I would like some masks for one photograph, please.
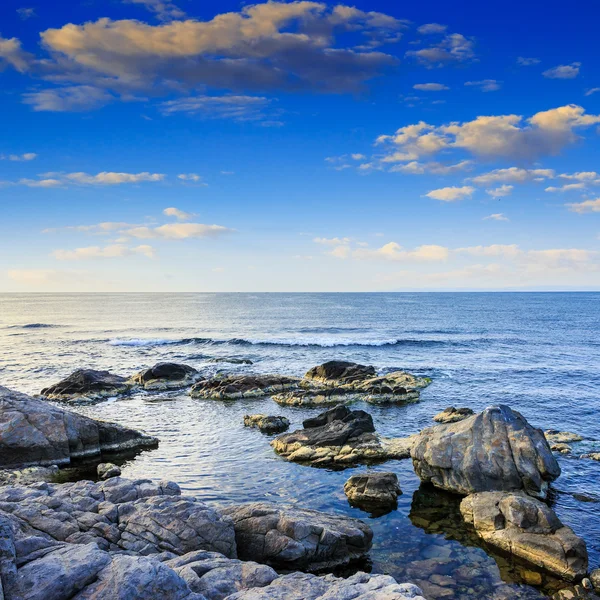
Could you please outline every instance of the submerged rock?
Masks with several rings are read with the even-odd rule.
[[[507,491],[524,490],[535,497],[546,498],[548,484],[560,475],[560,468],[541,430],[533,428],[522,415],[506,406],[488,407],[483,412],[453,424],[440,425],[425,429],[418,436],[411,452],[414,467],[421,480],[430,482],[439,488],[465,495],[483,491]]]
[[[187,365],[175,363],[162,362],[156,364],[152,367],[144,370],[131,377],[129,381],[132,384],[141,386],[147,390],[162,390],[175,389],[191,385],[199,379],[200,375],[197,370]]]
[[[355,464],[392,458],[407,458],[413,441],[406,438],[392,439],[379,438],[376,434],[371,416],[364,411],[358,410],[352,411],[345,406],[340,405],[313,418],[305,420],[303,424],[304,428],[278,437],[270,443],[278,454],[290,461],[310,464],[314,466],[335,466],[342,468]]]
[[[41,395],[49,399],[72,402],[89,402],[121,394],[128,393],[131,389],[131,385],[125,378],[106,371],[98,371],[90,369],[78,369],[66,378],[55,384],[41,390]]]
[[[377,600],[425,600],[420,589],[415,585],[397,583],[394,578],[388,575],[371,575],[364,573],[358,573],[346,579],[339,578],[332,575],[321,577],[308,574],[295,573],[275,579],[269,586],[240,592],[228,597],[228,600]]]
[[[207,362],[212,363],[225,363],[243,365],[252,365],[253,361],[249,359],[233,357],[214,357],[207,360]]]
[[[386,514],[379,511],[387,509],[388,512],[397,506],[397,498],[402,492],[399,485],[397,474],[390,472],[373,472],[354,475],[348,479],[344,486],[344,491],[351,505],[353,505],[371,512],[375,511],[379,514]]]
[[[100,463],[97,467],[97,472],[99,479],[104,480],[119,476],[121,475],[121,469],[116,465],[112,463]]]
[[[367,554],[371,547],[373,534],[370,528],[360,520],[338,515],[331,515],[317,511],[292,507],[284,507],[269,503],[253,503],[226,508],[221,512],[233,520],[239,558],[243,560],[253,560],[279,568],[314,572],[332,569],[362,558]]]
[[[433,420],[437,422],[442,424],[458,422],[474,414],[473,410],[469,408],[456,408],[452,406],[445,409],[433,417]]]
[[[289,427],[290,423],[288,419],[282,416],[269,416],[261,414],[257,414],[253,415],[248,415],[244,416],[244,425],[247,427],[253,427],[258,428],[261,432],[270,434],[273,433],[280,433],[286,431]]]
[[[19,467],[37,465],[41,466],[70,464],[72,459],[84,457],[99,457],[104,453],[130,451],[145,448],[154,448],[159,444],[157,439],[134,430],[115,424],[97,421],[55,406],[42,400],[0,387],[0,467]]]
[[[465,521],[473,526],[477,534],[487,543],[541,568],[561,578],[573,581],[587,574],[588,560],[585,542],[573,533],[571,529],[563,525],[553,511],[544,503],[521,492],[484,492],[470,495],[462,501],[460,509]]]
[[[218,375],[214,377],[202,380],[191,387],[190,394],[193,398],[201,398],[223,400],[227,400],[262,397],[274,393],[278,393],[298,386],[299,379],[280,375],[248,375],[230,374],[228,375]]]

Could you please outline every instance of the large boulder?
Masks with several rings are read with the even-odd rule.
[[[465,520],[485,542],[541,568],[561,578],[574,581],[586,575],[588,564],[588,558],[585,542],[568,527],[563,525],[553,511],[544,503],[521,492],[482,492],[467,497],[461,502],[460,509]]]
[[[533,428],[521,414],[506,406],[488,407],[483,412],[456,423],[435,426],[424,430],[419,434],[411,450],[411,458],[416,472],[423,481],[430,482],[438,488],[465,495],[483,491],[510,491],[523,490],[536,497],[545,498],[547,494],[548,484],[560,475],[560,468],[541,430]]]
[[[280,375],[246,375],[232,374],[224,375],[220,374],[214,377],[202,380],[193,385],[190,391],[190,395],[195,398],[200,398],[222,400],[230,400],[246,398],[257,398],[291,389],[298,386],[299,379]]]
[[[351,505],[379,515],[385,514],[397,506],[397,498],[402,492],[398,482],[398,478],[396,474],[391,472],[369,472],[351,476],[344,486],[344,491]]]
[[[269,586],[239,592],[230,596],[226,600],[425,600],[420,589],[415,585],[404,583],[397,583],[395,579],[388,575],[371,575],[364,573],[358,573],[348,578],[344,579],[329,575],[322,577],[309,574],[295,573],[275,579]]]
[[[152,448],[158,446],[158,440],[141,432],[115,424],[97,421],[63,409],[38,399],[5,388],[0,386],[0,467],[6,468],[36,465],[67,465],[74,459],[84,457],[100,457],[104,453],[133,451],[144,448]]]
[[[130,391],[131,385],[125,378],[106,371],[100,371],[89,369],[78,369],[66,378],[55,384],[41,390],[41,395],[49,399],[56,400],[81,403],[100,400],[104,398],[126,393]]]
[[[371,547],[373,534],[370,528],[360,520],[339,515],[331,515],[317,511],[292,507],[282,507],[275,504],[258,502],[223,509],[223,514],[231,518],[234,524],[239,559],[257,561],[280,569],[309,571],[313,572],[333,569],[365,557]]]
[[[129,382],[135,385],[141,386],[147,390],[161,390],[176,389],[190,385],[196,382],[200,376],[199,372],[195,369],[187,365],[175,363],[163,362],[156,364],[152,367],[141,371],[130,378]]]
[[[377,437],[371,416],[363,410],[352,411],[345,406],[340,405],[302,423],[304,428],[275,438],[271,443],[274,450],[288,461],[305,463],[315,466],[320,466],[344,468],[356,464],[393,458],[407,458],[413,443],[412,438],[386,439]]]

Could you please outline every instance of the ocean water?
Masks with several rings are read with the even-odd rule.
[[[502,402],[523,413],[534,426],[579,432],[586,440],[574,446],[573,456],[559,456],[563,474],[554,484],[553,503],[559,517],[587,540],[592,569],[600,564],[600,463],[576,457],[587,451],[600,451],[600,293],[394,293],[370,294],[0,294],[0,385],[34,394],[78,368],[89,367],[127,375],[160,361],[184,362],[206,372],[228,371],[303,375],[310,367],[335,358],[375,365],[380,372],[403,369],[433,378],[418,404],[380,407],[356,404],[372,414],[378,432],[386,436],[405,436],[432,424],[432,416],[450,404],[479,410]],[[141,454],[123,464],[124,476],[176,480],[183,489],[207,501],[221,504],[260,500],[293,504],[365,518],[375,531],[370,569],[421,584],[428,598],[543,598],[560,584],[478,546],[461,525],[454,498],[420,485],[409,461],[391,461],[381,465],[333,471],[287,463],[275,455],[269,445],[270,437],[242,426],[244,413],[283,414],[296,429],[315,409],[280,407],[268,398],[249,401],[223,402],[191,399],[183,392],[137,394],[74,410],[144,430],[161,438],[159,449]],[[396,471],[403,491],[397,510],[376,519],[348,505],[342,488],[349,475],[369,469]],[[253,365],[215,364],[213,358],[248,358]]]

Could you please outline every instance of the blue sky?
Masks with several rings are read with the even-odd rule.
[[[273,2],[263,3],[126,0],[40,3],[9,0],[0,6],[0,291],[316,291],[600,289],[600,79],[596,31],[599,9],[588,2],[420,2]]]

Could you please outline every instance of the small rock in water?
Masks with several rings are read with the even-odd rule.
[[[244,375],[234,374],[218,375],[214,377],[202,380],[191,387],[190,394],[193,398],[200,398],[218,400],[233,400],[245,398],[258,398],[296,388],[299,382],[297,378],[278,375],[270,375],[248,374]]]
[[[402,492],[399,485],[397,474],[390,472],[374,472],[354,475],[348,479],[344,486],[344,491],[350,503],[359,508],[363,508],[369,512],[375,512],[379,515],[385,514],[397,506],[397,498]],[[387,510],[381,514],[381,509]]]
[[[41,390],[41,395],[49,399],[72,402],[87,402],[100,400],[107,397],[130,392],[131,386],[125,378],[106,371],[100,371],[89,369],[78,369],[64,379],[57,383]]]
[[[269,416],[261,414],[256,414],[252,415],[248,415],[244,416],[244,425],[247,427],[253,427],[257,428],[264,433],[281,433],[285,431],[289,428],[290,422],[286,417],[280,416]]]
[[[345,384],[358,381],[362,381],[376,376],[376,372],[374,367],[345,361],[330,361],[312,368],[305,374],[305,378],[314,381],[327,385],[334,385]]]
[[[550,445],[551,449],[552,450],[558,452],[562,454],[570,454],[572,451],[571,447],[568,444],[564,443],[554,443]]]
[[[565,431],[551,430],[546,430],[544,434],[547,440],[550,444],[555,443],[561,444],[565,444],[582,441],[584,438],[578,434],[570,432]]]
[[[100,463],[97,467],[97,472],[98,476],[101,480],[105,480],[113,477],[117,477],[121,475],[121,469],[116,465],[112,463]]]
[[[581,455],[581,458],[585,458],[597,461],[600,461],[600,452],[592,452],[594,453],[589,453]]]
[[[164,390],[181,388],[194,383],[200,378],[199,372],[195,369],[187,365],[175,363],[164,362],[156,364],[152,367],[144,370],[131,377],[129,383],[142,386],[145,390]]]
[[[473,410],[469,408],[456,408],[452,406],[445,409],[433,417],[433,420],[439,423],[451,423],[455,422],[460,421],[474,414]]]
[[[590,580],[595,590],[600,592],[600,568],[593,570],[590,574]]]

